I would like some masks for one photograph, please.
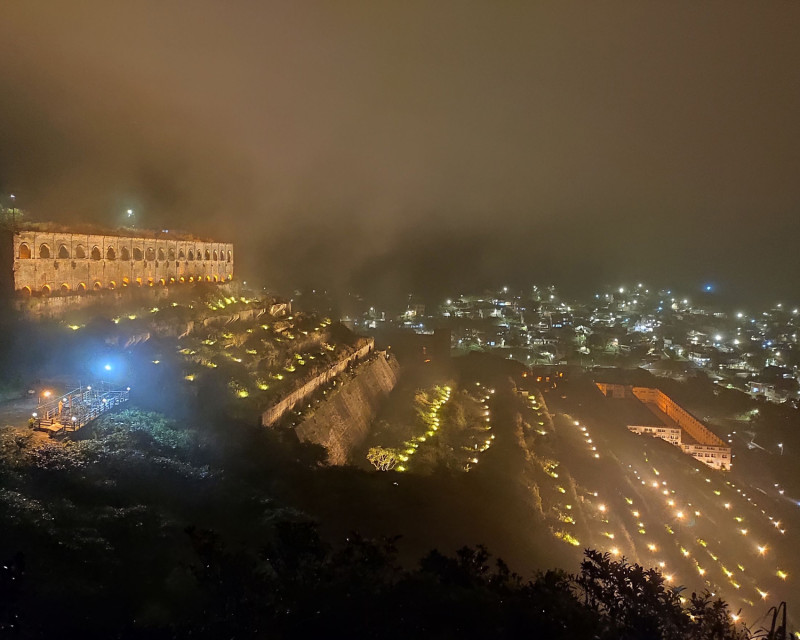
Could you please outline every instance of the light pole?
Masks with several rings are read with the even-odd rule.
[[[783,451],[784,447],[783,443],[778,443],[778,447],[780,448],[781,455],[783,455]]]
[[[16,227],[15,222],[15,196],[14,194],[10,194],[11,205],[12,221],[12,232],[14,232]]]
[[[130,223],[130,226],[132,227],[136,226],[134,224],[134,213],[133,209],[128,209],[127,212],[127,217]]]

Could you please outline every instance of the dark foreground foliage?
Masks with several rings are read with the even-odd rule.
[[[81,637],[156,638],[300,638],[324,636],[363,638],[488,638],[537,637],[554,639],[703,640],[742,640],[753,637],[744,626],[733,624],[725,602],[694,593],[682,603],[680,590],[667,586],[658,571],[614,560],[607,554],[588,549],[577,576],[550,570],[527,582],[498,559],[494,561],[483,546],[461,548],[453,558],[432,550],[413,570],[403,570],[397,562],[396,539],[369,540],[354,534],[338,549],[324,543],[311,523],[281,522],[275,525],[275,538],[257,552],[228,549],[215,533],[190,527],[186,532],[197,559],[184,567],[186,580],[178,580],[184,596],[160,622],[122,621],[117,629],[95,629],[87,619]],[[57,637],[63,621],[44,615],[25,620],[15,613],[16,605],[34,586],[25,583],[23,558],[15,557],[4,566],[0,583],[0,623],[7,637],[34,638]]]

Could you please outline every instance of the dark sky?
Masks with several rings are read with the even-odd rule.
[[[800,284],[800,3],[787,1],[615,2],[366,2],[74,1],[5,0],[0,18],[0,192],[16,192],[19,204],[40,219],[118,222],[122,211],[133,206],[142,226],[182,228],[236,241],[243,274],[282,289],[311,283],[348,285],[367,291],[447,290],[491,283],[554,282],[573,287],[639,280],[696,287],[707,279],[742,297],[764,294],[791,297]]]

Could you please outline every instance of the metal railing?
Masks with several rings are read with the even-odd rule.
[[[129,401],[130,387],[117,387],[105,382],[101,382],[95,385],[81,386],[60,395],[55,399],[45,404],[40,405],[32,415],[34,428],[44,430],[54,434],[59,433],[76,431],[101,415],[120,405]]]

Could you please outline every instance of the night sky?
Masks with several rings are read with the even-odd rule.
[[[184,229],[237,242],[240,274],[280,290],[314,284],[395,296],[415,290],[439,295],[491,284],[556,283],[577,291],[612,283],[640,281],[693,288],[711,280],[731,297],[794,296],[800,282],[800,2],[441,2],[138,2],[6,0],[0,18],[0,193],[13,193],[34,218],[119,224],[127,207],[135,208],[140,226]]]

